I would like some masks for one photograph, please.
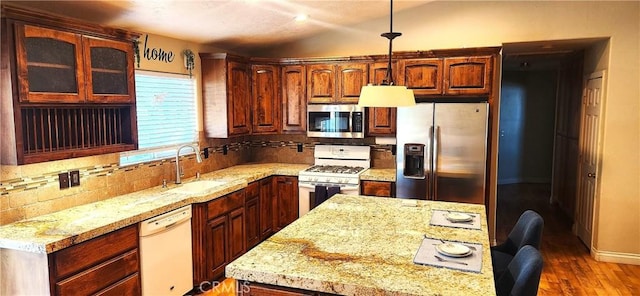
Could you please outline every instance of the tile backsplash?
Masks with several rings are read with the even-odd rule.
[[[0,225],[53,212],[80,205],[98,201],[160,185],[164,179],[170,182],[175,181],[175,159],[173,158],[126,166],[119,166],[119,153],[106,155],[80,158],[19,166],[2,166],[0,178]],[[306,163],[312,165],[314,146],[318,144],[364,144],[372,146],[372,167],[393,168],[395,156],[391,154],[391,145],[375,145],[372,140],[319,139],[307,137],[303,135],[272,135],[266,136],[240,137],[229,139],[209,139],[205,142],[210,156],[201,163],[196,163],[194,155],[183,156],[181,160],[184,170],[185,178],[194,177],[197,171],[202,174],[239,164],[254,162]],[[58,174],[78,169],[80,173],[80,186],[59,190]],[[202,143],[200,148],[205,149]]]

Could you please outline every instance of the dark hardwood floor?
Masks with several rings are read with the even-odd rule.
[[[496,238],[499,244],[504,240],[522,212],[528,209],[534,210],[542,216],[545,222],[541,249],[544,261],[544,265],[539,288],[538,295],[640,295],[640,265],[616,264],[596,261],[591,257],[587,248],[576,236],[571,233],[572,220],[558,208],[549,204],[550,190],[550,184],[511,184],[498,186],[498,193]]]

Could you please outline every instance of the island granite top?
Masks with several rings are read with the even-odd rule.
[[[343,295],[495,295],[489,240],[484,206],[449,202],[421,201],[361,196],[349,196],[339,193],[226,266],[226,276],[244,281]],[[414,264],[413,259],[425,235],[436,238],[483,244],[482,265],[480,273],[467,272],[451,269]],[[481,213],[481,230],[433,226],[429,223],[433,209],[451,210]]]

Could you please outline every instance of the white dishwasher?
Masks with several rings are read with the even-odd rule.
[[[146,220],[140,223],[139,235],[140,239],[140,255],[142,295],[183,295],[192,289],[193,285],[191,228],[191,206],[189,205]]]

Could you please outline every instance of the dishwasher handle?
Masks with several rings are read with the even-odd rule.
[[[144,221],[140,223],[139,236],[148,236],[171,229],[172,228],[183,223],[191,221],[191,207],[187,206],[152,218]]]

